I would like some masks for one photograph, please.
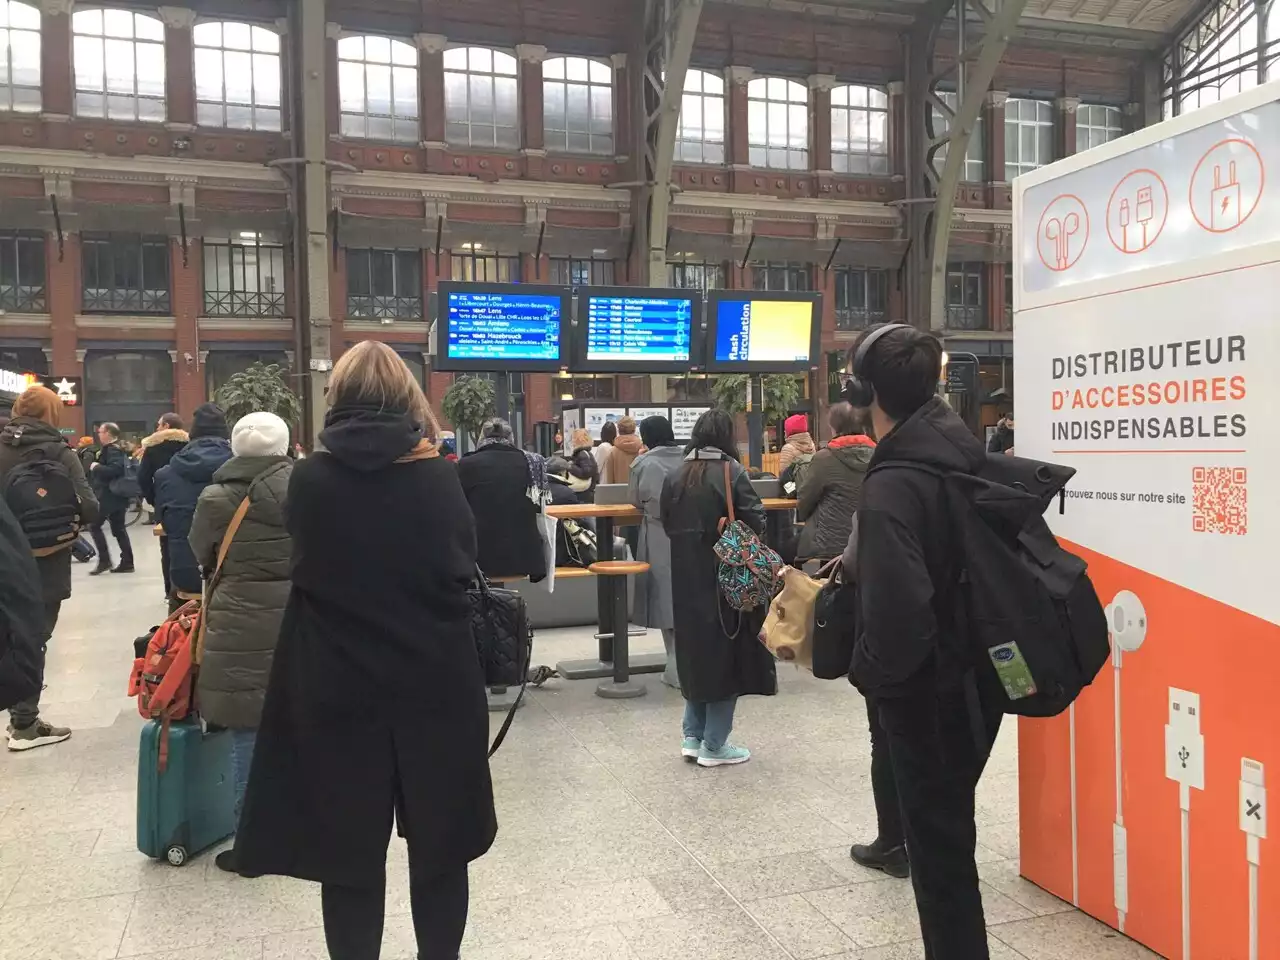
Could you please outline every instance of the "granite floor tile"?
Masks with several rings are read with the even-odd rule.
[[[829,921],[798,893],[748,903],[743,906],[796,960],[812,960],[844,952],[855,946],[854,942]]]
[[[991,934],[1029,960],[1143,960],[1158,960],[1156,954],[1107,926],[1077,911],[1002,924],[992,924]]]
[[[62,901],[37,905],[26,904],[0,909],[0,960],[111,960],[116,957],[134,902],[133,893],[84,900]]]
[[[620,924],[620,929],[635,960],[790,960],[787,953],[744,911],[736,910],[677,917],[666,917]]]

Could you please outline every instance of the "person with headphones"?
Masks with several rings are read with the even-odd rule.
[[[892,804],[887,795],[895,788],[927,959],[932,960],[988,960],[989,954],[976,863],[975,789],[1002,720],[999,698],[972,683],[963,641],[955,629],[953,586],[957,581],[959,552],[945,508],[943,477],[950,473],[977,473],[987,457],[982,445],[936,391],[941,374],[942,345],[936,338],[903,323],[871,326],[851,348],[843,398],[856,407],[868,407],[877,443],[862,489],[856,527],[857,626],[850,680],[866,698],[891,770],[890,790],[876,789],[877,800]],[[854,858],[870,853],[885,859],[892,850],[855,846]]]

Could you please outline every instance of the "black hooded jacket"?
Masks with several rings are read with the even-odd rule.
[[[932,689],[946,689],[959,685],[963,672],[951,633],[950,583],[954,578],[956,551],[940,478],[907,465],[916,462],[942,471],[976,473],[987,458],[983,447],[943,399],[935,397],[898,425],[879,442],[862,488],[858,522],[857,562],[858,610],[857,636],[850,679],[864,694],[882,697],[900,696]]]

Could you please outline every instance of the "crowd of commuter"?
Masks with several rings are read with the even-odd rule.
[[[413,920],[421,959],[452,960],[458,955],[468,911],[468,863],[487,852],[498,830],[487,757],[488,712],[466,594],[476,576],[538,583],[552,565],[588,564],[596,546],[590,520],[557,524],[553,559],[545,548],[547,506],[591,503],[600,483],[623,483],[642,516],[632,544],[648,570],[636,577],[633,622],[661,631],[668,662],[661,680],[684,696],[680,755],[703,768],[745,763],[751,750],[730,740],[739,698],[777,694],[776,663],[758,638],[766,609],[736,609],[719,589],[716,544],[730,516],[764,537],[767,513],[739,457],[735,420],[721,409],[707,410],[681,444],[664,416],[605,424],[598,443],[583,429],[572,432],[564,454],[546,458],[518,446],[510,424],[496,417],[483,424],[475,449],[458,458],[454,437],[441,431],[416,379],[390,347],[369,340],[346,351],[332,373],[318,455],[296,461],[287,423],[264,411],[229,422],[214,403],[197,408],[188,433],[176,414],[166,414],[142,443],[135,481],[160,525],[166,596],[172,610],[205,594],[205,628],[196,702],[209,727],[231,731],[237,838],[216,865],[248,878],[272,873],[318,882],[329,955],[334,960],[370,960],[380,953],[385,897],[385,853],[393,823],[407,841]],[[854,861],[913,881],[927,957],[980,960],[988,955],[974,854],[974,790],[1000,725],[993,692],[966,687],[948,606],[955,553],[939,484],[941,471],[976,472],[987,453],[935,391],[942,362],[938,340],[908,327],[868,331],[850,351],[847,372],[859,388],[829,411],[830,440],[819,449],[803,415],[786,419],[781,478],[797,498],[797,565],[840,559],[857,598],[849,678],[866,699],[878,835],[850,851]],[[22,751],[71,736],[39,716],[39,683],[44,653],[71,587],[69,548],[31,555],[27,521],[7,504],[8,480],[0,484],[0,700],[10,710],[9,748]],[[29,462],[48,460],[72,485],[80,524],[94,533],[100,573],[134,570],[119,482],[129,470],[116,426],[102,423],[88,471],[58,432],[60,405],[50,390],[32,386],[18,401],[0,439],[0,479]],[[121,560],[113,567],[103,524],[117,539]]]

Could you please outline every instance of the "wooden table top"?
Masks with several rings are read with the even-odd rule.
[[[607,518],[636,521],[641,517],[640,509],[630,504],[589,504],[578,504],[554,505],[546,507],[547,515],[560,519]],[[765,498],[762,502],[766,510],[772,511],[781,510],[792,510],[796,508],[797,500],[782,498]]]

